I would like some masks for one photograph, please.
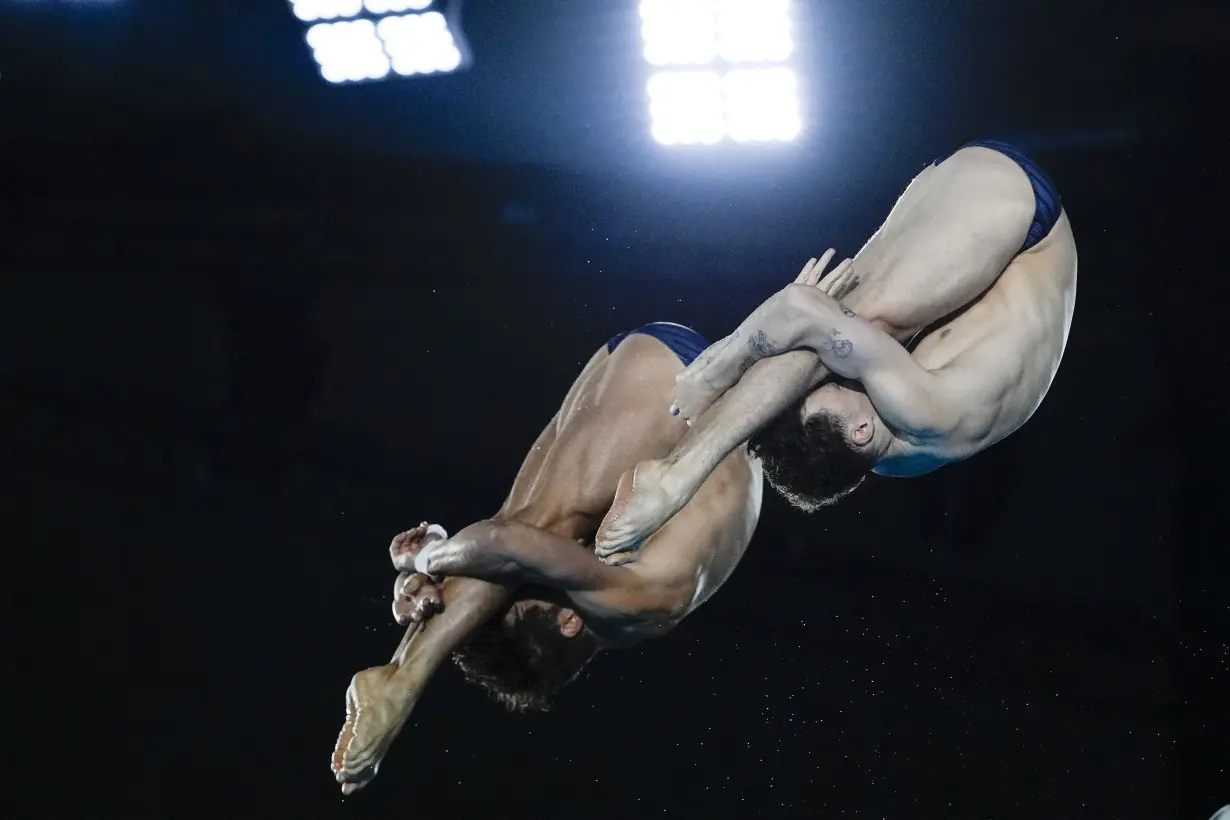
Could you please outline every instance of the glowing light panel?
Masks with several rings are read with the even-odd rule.
[[[455,0],[288,0],[296,17],[308,24],[306,37],[322,76],[328,82],[338,84],[379,80],[391,76],[406,76],[448,73],[460,69],[467,61],[468,49],[458,25]]]
[[[293,12],[298,19],[307,22],[356,17],[363,10],[363,0],[290,0]]]
[[[354,82],[381,79],[389,73],[391,65],[376,30],[376,24],[369,20],[362,19],[342,22],[316,24],[308,30],[306,38],[324,79],[331,83]]]
[[[753,62],[779,62],[787,60],[793,53],[793,44],[787,0],[716,0],[717,42],[718,51],[723,60],[730,63]]]
[[[442,14],[435,12],[386,17],[377,22],[376,31],[391,62],[392,70],[403,76],[455,71],[461,63],[462,55]]]
[[[783,67],[731,70],[723,77],[723,90],[726,134],[737,142],[764,141],[787,141],[795,138],[801,130],[796,77],[792,70]]]
[[[424,11],[432,5],[432,0],[364,0],[363,4],[369,13],[380,15],[391,13],[399,13],[409,11]]]
[[[652,135],[663,144],[710,144],[729,139],[737,142],[786,141],[796,138],[802,129],[796,74],[785,64],[794,53],[789,0],[641,0],[640,9],[645,61],[655,67],[691,67],[691,70],[671,68],[653,73],[648,84]]]
[[[697,65],[709,63],[717,57],[717,31],[712,0],[644,0],[640,7],[645,58],[651,65]]]
[[[651,100],[652,134],[662,144],[711,144],[721,141],[725,133],[725,125],[722,78],[714,71],[662,71],[650,79],[648,89]]]

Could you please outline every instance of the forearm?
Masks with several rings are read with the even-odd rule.
[[[787,299],[784,292],[779,292],[757,307],[723,343],[723,349],[718,354],[729,358],[733,365],[732,370],[741,376],[759,361],[800,348],[807,334],[806,322],[808,317]]]
[[[567,592],[594,589],[601,585],[603,572],[608,569],[590,552],[572,540],[539,528],[512,521],[482,521],[467,527],[447,542],[422,552],[423,569],[432,575],[463,576],[504,584],[532,583],[551,587]]]
[[[445,578],[440,587],[445,606],[443,611],[425,622],[410,624],[392,660],[413,682],[423,684],[450,653],[510,600],[515,591],[515,585],[501,585],[470,578]]]
[[[727,392],[695,422],[688,433],[666,460],[671,466],[672,473],[685,485],[696,484],[693,493],[724,458],[762,429],[825,378],[827,374],[815,352],[804,349],[796,349],[755,362],[738,383]]]
[[[854,379],[862,379],[869,365],[874,365],[884,358],[885,352],[903,349],[895,339],[873,323],[861,318],[851,309],[816,289],[794,285],[783,292],[784,302],[788,302],[793,315],[798,317],[796,324],[797,331],[792,340],[797,347],[813,351],[819,359],[819,365],[832,374]]]

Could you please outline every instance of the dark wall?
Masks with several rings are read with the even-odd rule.
[[[767,231],[737,253],[684,234],[668,249],[612,248],[588,235],[499,220],[500,204],[520,189],[565,212],[579,201],[559,178],[502,176],[488,169],[399,169],[410,196],[397,208],[346,209],[352,191],[330,180],[305,183],[309,202],[251,202],[265,156],[229,157],[224,141],[196,144],[201,177],[240,180],[237,193],[179,197],[122,161],[49,153],[40,161],[128,179],[133,192],[115,205],[92,188],[27,189],[6,213],[12,239],[0,316],[7,519],[14,535],[40,552],[79,546],[77,653],[115,709],[86,709],[60,754],[70,768],[127,740],[111,799],[165,813],[200,805],[320,816],[391,809],[395,801],[437,812],[617,816],[648,808],[683,814],[738,805],[768,816],[838,812],[870,817],[911,808],[954,815],[1154,818],[1207,809],[1197,742],[1209,729],[1190,675],[1226,660],[1185,575],[1204,546],[1173,524],[1194,467],[1171,426],[1190,400],[1173,381],[1172,339],[1199,332],[1183,315],[1200,309],[1157,281],[1169,255],[1152,236],[1157,214],[1103,194],[1147,184],[1161,196],[1167,180],[1124,183],[1138,157],[1053,158],[1081,244],[1081,290],[1069,350],[1049,398],[1022,433],[976,459],[914,482],[877,481],[836,510],[805,518],[771,498],[747,562],[722,594],[666,641],[598,661],[549,717],[504,717],[449,671],[442,675],[371,791],[342,804],[324,768],[350,672],[379,661],[393,645],[383,544],[396,529],[423,516],[456,526],[490,512],[580,364],[611,332],[649,319],[685,320],[716,336],[780,284],[815,241],[857,247],[857,234],[795,238]],[[608,200],[573,219],[596,224],[631,201]],[[458,182],[449,200],[432,200],[433,183],[452,172]]]
[[[627,154],[604,155],[601,172],[379,158],[359,142],[291,136],[290,96],[256,116],[219,85],[196,88],[204,67],[141,94],[116,91],[143,63],[105,77],[66,63],[44,94],[5,81],[0,197],[0,503],[25,654],[12,664],[24,692],[11,711],[40,725],[16,745],[52,787],[25,786],[42,804],[81,798],[160,816],[373,816],[394,811],[448,816],[577,817],[677,816],[1203,818],[1227,800],[1227,670],[1223,470],[1225,263],[1218,95],[1227,79],[1212,17],[1181,25],[1092,5],[1057,40],[1023,22],[1013,55],[1050,42],[1049,85],[987,44],[934,66],[958,78],[902,105],[898,73],[843,69],[851,99],[883,91],[871,123],[847,117],[826,150],[748,167],[619,168]],[[716,339],[828,245],[851,254],[875,227],[905,182],[955,135],[1038,120],[1050,136],[1032,145],[1062,190],[1080,248],[1080,293],[1067,354],[1049,397],[1023,431],[979,457],[915,481],[875,481],[836,509],[808,518],[769,496],[751,552],[727,587],[673,635],[635,651],[600,658],[548,716],[506,717],[447,669],[435,683],[371,789],[343,802],[326,770],[350,674],[385,659],[398,635],[388,616],[387,538],[425,517],[455,528],[491,512],[580,365],[610,334],[649,320],[685,321]],[[1080,92],[1047,94],[1077,61],[1080,36],[1114,36],[1122,24],[1135,40],[1165,43],[1072,82]],[[878,31],[904,50],[921,29],[944,54],[943,26],[918,29],[919,5]],[[358,110],[384,93],[360,91],[326,110]],[[463,134],[493,112],[470,108],[449,127]],[[194,45],[182,62],[215,59],[216,45]],[[1123,129],[1113,140],[1086,125],[1114,121]],[[974,30],[1000,12],[967,9]],[[574,158],[598,144],[573,141],[560,150]],[[469,146],[500,142],[484,131]]]

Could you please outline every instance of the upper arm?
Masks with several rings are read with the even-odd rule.
[[[895,338],[864,320],[816,288],[804,288],[797,291],[794,297],[810,315],[809,332],[802,344],[814,350],[829,369],[838,375],[861,382],[877,411],[887,424],[903,434],[924,437],[938,435],[955,423],[953,402],[943,378],[921,366]]]

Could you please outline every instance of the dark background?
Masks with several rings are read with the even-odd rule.
[[[61,799],[155,816],[853,817],[1205,819],[1230,798],[1225,695],[1230,686],[1223,517],[1226,229],[1224,116],[1230,25],[1214,4],[840,0],[797,4],[796,37],[808,128],[793,145],[664,149],[650,142],[634,2],[469,2],[464,20],[476,65],[458,76],[337,88],[318,79],[298,22],[278,0],[24,2],[6,4],[0,22],[0,191],[0,473],[13,599],[31,660],[10,716],[40,725],[13,743],[51,784],[28,792],[43,807]],[[388,614],[388,538],[425,517],[455,529],[496,509],[524,454],[585,359],[613,333],[650,320],[681,321],[716,339],[828,245],[853,255],[915,172],[965,139],[1012,139],[1035,154],[1061,188],[1081,253],[1079,302],[1065,360],[1046,402],[1021,433],[977,458],[914,481],[875,480],[837,509],[804,517],[768,493],[761,526],[740,571],[714,600],[665,640],[597,660],[548,716],[505,716],[449,668],[438,677],[371,788],[343,801],[327,767],[351,673],[386,660],[399,635]]]

